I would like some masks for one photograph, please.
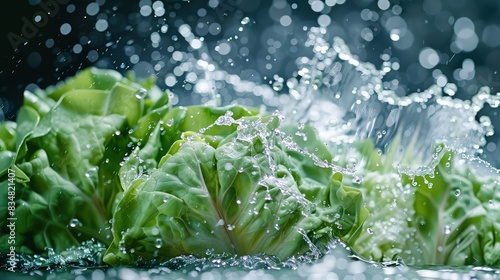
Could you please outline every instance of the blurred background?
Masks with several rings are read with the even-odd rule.
[[[1,22],[0,101],[0,120],[14,119],[21,102],[24,89],[44,88],[74,74],[80,69],[90,66],[115,69],[123,73],[133,69],[138,77],[157,76],[158,85],[175,93],[174,103],[186,104],[199,97],[193,88],[199,77],[186,62],[193,58],[204,58],[229,74],[236,74],[240,79],[271,85],[276,92],[287,94],[286,80],[297,74],[296,58],[303,56],[312,57],[312,51],[305,44],[310,26],[324,26],[327,31],[325,38],[341,37],[360,60],[372,63],[379,69],[387,65],[392,69],[384,78],[384,88],[393,90],[400,96],[424,90],[434,84],[444,87],[448,83],[455,83],[458,88],[455,98],[470,99],[482,85],[490,87],[493,93],[500,91],[500,1],[494,0],[301,0],[200,0],[183,1],[165,0],[118,1],[108,0],[84,1],[60,0],[21,0],[3,2]],[[497,110],[486,105],[479,115],[488,115],[497,127],[495,135],[488,137],[488,143],[485,147],[487,160],[500,167],[499,138],[500,116]],[[223,86],[217,89],[224,92]]]

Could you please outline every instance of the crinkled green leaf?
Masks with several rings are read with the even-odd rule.
[[[89,68],[60,84],[45,91],[25,92],[25,103],[19,113],[15,126],[3,125],[5,134],[0,130],[5,149],[0,152],[2,168],[0,183],[5,186],[7,181],[6,169],[11,168],[16,173],[16,218],[25,221],[17,232],[20,240],[16,245],[20,251],[41,253],[47,247],[60,251],[92,238],[105,244],[110,242],[110,226],[108,222],[123,192],[119,175],[119,171],[125,157],[130,154],[137,143],[136,138],[129,136],[129,131],[138,131],[138,122],[146,120],[158,120],[169,110],[168,97],[149,82],[138,84],[124,78],[115,71]],[[7,229],[5,226],[6,218],[0,221],[2,236]],[[7,242],[3,242],[0,252],[8,250]],[[1,201],[0,208],[3,212],[8,206]],[[3,187],[2,192],[8,191]]]
[[[290,161],[291,157],[281,145],[275,131],[278,125],[277,118],[260,118],[252,117],[240,119],[234,132],[223,139],[215,148],[200,138],[175,142],[150,176],[139,177],[131,182],[114,215],[113,231],[114,239],[104,258],[105,262],[112,265],[129,265],[141,260],[152,260],[163,261],[176,256],[189,254],[202,257],[209,253],[231,253],[241,255],[266,253],[283,259],[309,251],[314,243],[323,246],[335,236],[349,242],[357,236],[366,214],[359,190],[343,186],[341,176],[331,176],[327,186],[311,178],[298,180],[302,171],[298,170],[299,166]],[[309,174],[317,174],[311,170]]]
[[[420,265],[481,265],[496,266],[500,265],[500,225],[499,221],[500,209],[497,205],[500,200],[500,182],[493,176],[481,178],[474,170],[465,167],[465,163],[455,156],[442,145],[436,147],[436,157],[440,156],[441,160],[432,174],[412,177],[405,174],[399,174],[392,164],[391,148],[386,155],[382,155],[374,149],[373,144],[365,142],[359,147],[364,158],[363,181],[361,186],[370,215],[364,225],[364,229],[353,247],[355,251],[365,257],[378,261],[388,261],[400,258],[407,264]],[[411,160],[406,158],[407,163]]]

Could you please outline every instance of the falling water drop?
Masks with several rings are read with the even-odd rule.
[[[241,20],[241,24],[244,25],[248,24],[250,21],[249,17],[245,17]]]
[[[137,90],[135,94],[135,97],[138,99],[144,99],[142,98],[146,97],[147,93],[147,90],[143,88],[142,88],[138,90]]]
[[[275,81],[272,86],[275,91],[281,91],[283,88],[283,82],[279,81]]]
[[[161,248],[162,246],[162,239],[158,238],[155,240],[155,247],[157,248]]]

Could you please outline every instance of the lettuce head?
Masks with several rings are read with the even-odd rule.
[[[208,253],[227,253],[237,255],[268,254],[284,259],[312,250],[319,252],[335,237],[351,244],[359,234],[367,214],[359,189],[346,186],[342,183],[342,174],[333,172],[328,166],[333,157],[310,126],[297,127],[281,125],[279,117],[253,108],[238,106],[219,107],[203,106],[171,107],[169,95],[156,87],[154,78],[137,82],[132,75],[125,77],[114,71],[89,68],[55,86],[33,92],[25,92],[24,103],[15,122],[3,122],[0,126],[0,195],[6,197],[12,180],[16,186],[14,195],[16,224],[16,253],[42,254],[49,248],[57,253],[92,239],[107,247],[102,261],[110,265],[132,265],[147,261],[163,261],[181,255],[204,257]],[[0,202],[0,253],[9,253],[7,219],[9,205],[3,198]]]

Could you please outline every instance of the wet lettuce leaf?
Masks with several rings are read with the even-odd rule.
[[[171,107],[168,94],[157,89],[154,78],[138,81],[130,73],[126,78],[114,71],[89,68],[52,87],[25,93],[23,105],[15,122],[0,123],[0,195],[7,197],[9,184],[15,183],[16,252],[30,254],[60,253],[89,240],[109,247],[103,259],[108,265],[129,265],[144,261],[162,261],[180,255],[204,256],[212,253],[249,254],[268,254],[284,259],[312,250],[319,254],[334,237],[349,242],[355,240],[367,215],[360,191],[342,184],[343,179],[340,173],[335,174],[324,164],[331,162],[332,156],[311,127],[282,127],[278,117],[269,115],[260,109],[237,106],[219,107],[203,106]],[[10,252],[9,231],[7,227],[8,203],[3,198],[0,202],[0,254]]]
[[[19,112],[16,123],[8,122],[1,123],[0,168],[0,192],[3,197],[7,197],[8,187],[8,169],[14,170],[16,191],[15,196],[16,238],[15,247],[18,252],[33,253],[43,253],[48,247],[58,252],[91,239],[106,244],[110,244],[111,232],[110,218],[122,191],[118,178],[118,170],[125,155],[131,152],[129,130],[136,129],[138,120],[154,112],[147,110],[155,105],[159,110],[169,108],[168,99],[158,97],[156,87],[145,88],[140,84],[123,77],[115,71],[90,68],[83,71],[59,85],[33,93],[26,91],[24,104]],[[7,201],[2,199],[0,203],[1,252],[8,251],[11,244],[7,242],[8,234],[6,225]]]
[[[224,114],[214,123],[220,123],[217,136],[225,135],[229,128],[234,131],[219,142],[207,141],[204,134],[188,133],[184,140],[177,140],[149,176],[141,176],[130,183],[114,214],[113,229],[114,240],[104,256],[104,262],[113,265],[129,265],[148,260],[164,261],[180,255],[191,255],[202,257],[212,254],[229,253],[238,255],[269,254],[284,259],[307,252],[312,248],[323,249],[334,236],[344,239],[355,238],[367,213],[364,208],[360,190],[343,186],[341,174],[333,175],[331,170],[315,180],[311,162],[308,169],[299,161],[307,161],[283,147],[275,133],[279,123],[276,117],[241,117],[238,122],[222,122],[228,115]],[[308,128],[307,135],[312,139],[316,139],[313,130]],[[318,140],[313,144],[325,149]],[[155,144],[162,145],[162,141],[158,139]],[[325,168],[316,166],[317,171]],[[174,122],[172,126],[180,126]]]
[[[367,258],[377,261],[389,261],[399,259],[410,265],[451,265],[455,266],[472,265],[486,265],[500,268],[500,183],[497,177],[492,174],[488,176],[480,175],[474,170],[466,165],[466,161],[442,145],[436,147],[436,156],[442,157],[432,174],[411,177],[403,173],[399,174],[392,165],[391,150],[385,155],[378,153],[369,140],[359,146],[365,160],[364,179],[361,188],[363,192],[370,215],[365,222],[363,231],[353,246],[356,252]]]

